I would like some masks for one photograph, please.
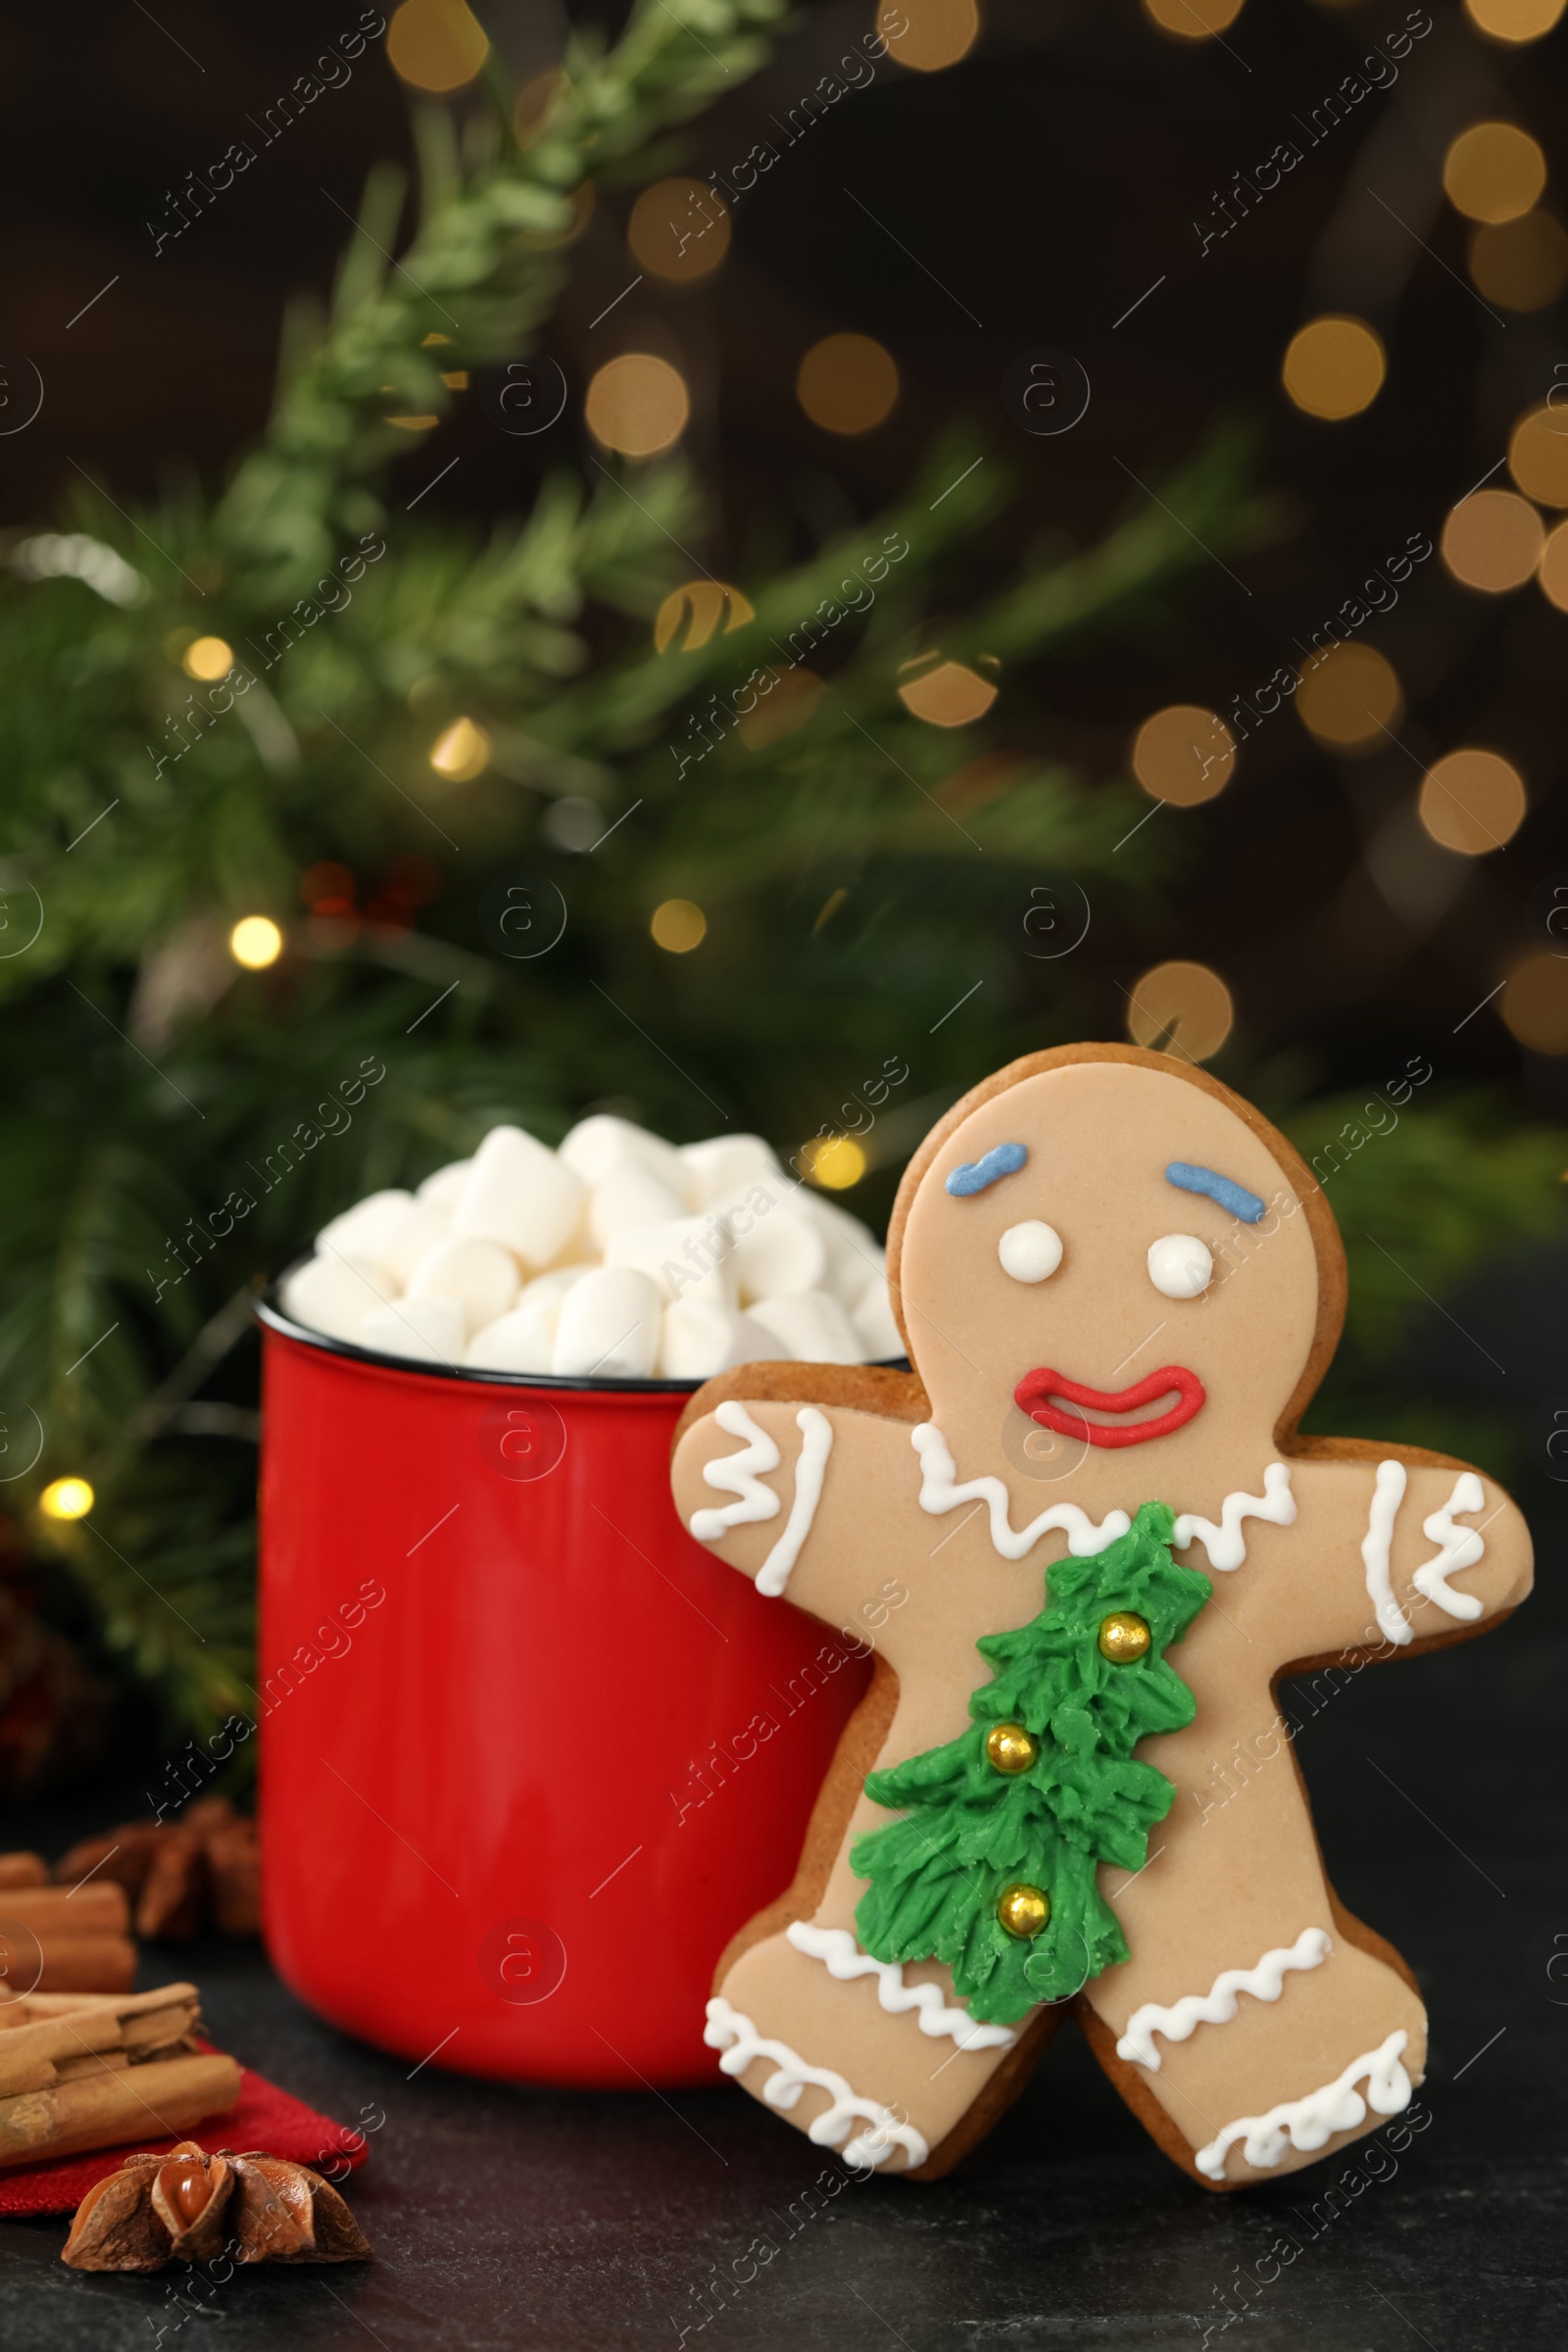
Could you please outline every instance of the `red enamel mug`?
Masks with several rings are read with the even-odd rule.
[[[869,1672],[863,1636],[836,1638],[783,1600],[764,1598],[692,1541],[674,1513],[666,1475],[673,1429],[691,1387],[668,1381],[565,1380],[400,1364],[306,1330],[269,1303],[259,1307],[264,1346],[258,1709],[267,1947],[281,1976],[302,1999],[338,2027],[404,2057],[489,2078],[579,2086],[685,2085],[713,2079],[718,2061],[701,2039],[712,1971],[728,1938],[792,1879],[815,1792]]]

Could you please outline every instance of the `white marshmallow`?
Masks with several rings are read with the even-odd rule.
[[[895,1320],[889,1288],[885,1280],[878,1280],[868,1288],[852,1311],[851,1320],[864,1348],[867,1359],[873,1361],[905,1357],[906,1346]]]
[[[678,1149],[634,1123],[603,1112],[586,1117],[570,1130],[560,1148],[560,1158],[589,1185],[596,1184],[613,1169],[627,1165],[639,1166],[667,1186],[684,1208],[690,1198],[690,1177]]]
[[[471,1159],[466,1159],[438,1168],[416,1188],[416,1199],[450,1212],[454,1211],[465,1187],[472,1164]]]
[[[754,1134],[714,1138],[681,1147],[679,1155],[689,1171],[693,1205],[702,1209],[715,1205],[723,1197],[760,1181],[782,1186],[791,1183],[770,1146]]]
[[[466,1336],[464,1309],[459,1299],[431,1295],[380,1307],[365,1318],[361,1344],[385,1353],[415,1361],[432,1361],[454,1366],[462,1360]]]
[[[866,1225],[818,1192],[803,1187],[799,1195],[800,1202],[823,1236],[828,1251],[828,1287],[847,1303],[860,1297],[873,1275],[885,1273],[885,1251]]]
[[[325,1255],[335,1250],[346,1256],[381,1261],[387,1243],[414,1204],[412,1195],[402,1189],[375,1192],[329,1221],[317,1236],[316,1250]]]
[[[815,1222],[789,1204],[775,1206],[751,1222],[751,1229],[739,1235],[732,1244],[732,1258],[739,1298],[745,1306],[761,1298],[801,1294],[827,1287],[830,1252],[825,1239]]]
[[[511,1251],[494,1242],[468,1236],[442,1240],[419,1261],[408,1290],[411,1298],[440,1297],[456,1298],[465,1310],[466,1339],[508,1312],[518,1297],[517,1263]]]
[[[648,1276],[629,1266],[607,1266],[591,1270],[567,1292],[562,1303],[552,1361],[554,1373],[576,1377],[645,1377],[652,1373],[660,1335],[660,1300],[657,1286]]]
[[[303,1325],[339,1340],[360,1344],[365,1318],[397,1295],[397,1286],[382,1267],[371,1260],[328,1252],[307,1261],[284,1280],[280,1298],[284,1312]]]
[[[468,1344],[465,1362],[480,1368],[537,1373],[550,1371],[563,1299],[575,1281],[593,1269],[582,1266],[550,1271],[525,1286],[511,1310],[476,1332]]]
[[[380,1261],[405,1289],[411,1284],[418,1264],[450,1233],[451,1211],[431,1201],[417,1198],[387,1238],[380,1253]]]
[[[605,1257],[606,1266],[634,1266],[655,1282],[665,1304],[680,1297],[703,1299],[721,1305],[734,1305],[736,1298],[732,1248],[721,1223],[715,1218],[693,1216],[619,1230],[610,1239]]]
[[[516,1127],[501,1126],[490,1131],[476,1152],[453,1217],[454,1234],[470,1235],[505,1245],[530,1268],[541,1269],[555,1259],[577,1226],[585,1189],[582,1178],[534,1138]]]
[[[613,1235],[626,1228],[674,1220],[683,1215],[685,1200],[644,1166],[628,1161],[610,1170],[593,1185],[588,1203],[587,1231],[593,1245],[602,1251]]]
[[[842,1303],[826,1292],[816,1291],[755,1301],[749,1309],[750,1316],[784,1342],[791,1354],[801,1360],[854,1365],[865,1361],[865,1349]]]
[[[708,1301],[684,1298],[664,1308],[662,1320],[658,1363],[660,1373],[665,1378],[703,1380],[729,1368],[759,1360],[775,1360],[787,1353],[782,1341],[749,1316]]]

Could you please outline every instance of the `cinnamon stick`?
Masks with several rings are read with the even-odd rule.
[[[0,1895],[0,1921],[27,1929],[43,1943],[53,1935],[70,1936],[128,1933],[130,1916],[126,1891],[115,1883],[94,1883],[72,1889],[44,1886],[8,1887]]]
[[[183,1984],[109,1998],[73,1998],[70,2006],[63,2005],[69,1996],[32,1995],[26,2005],[43,2013],[0,2038],[0,2098],[35,2087],[47,2087],[52,2077],[37,2081],[37,2069],[87,2053],[113,2050],[123,2045],[123,2036],[136,2031],[141,2019],[177,2020],[180,2034],[194,2026],[199,2013],[196,1987]]]
[[[137,2139],[174,2135],[213,2115],[226,2112],[238,2103],[242,2079],[237,2062],[223,2054],[203,2054],[84,2076],[52,2088],[0,2101],[0,2168]]]
[[[136,1951],[128,1936],[107,1935],[101,1936],[52,1936],[41,1940],[43,1964],[38,1983],[40,1990],[61,1991],[76,1989],[99,1992],[112,1992],[129,1988],[135,1975]]]
[[[0,1854],[0,1888],[47,1886],[49,1875],[47,1866],[38,1854],[19,1851]]]

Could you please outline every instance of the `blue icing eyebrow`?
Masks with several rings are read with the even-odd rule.
[[[1025,1165],[1028,1157],[1027,1148],[1017,1143],[1004,1143],[987,1152],[977,1162],[960,1164],[948,1175],[945,1188],[950,1196],[966,1197],[977,1195],[995,1182],[1019,1170]]]
[[[1258,1223],[1264,1215],[1265,1203],[1259,1197],[1233,1181],[1208,1169],[1178,1161],[1169,1164],[1165,1171],[1166,1179],[1180,1189],[1208,1197],[1239,1219],[1249,1223]]]

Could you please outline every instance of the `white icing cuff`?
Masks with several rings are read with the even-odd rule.
[[[1403,1463],[1389,1459],[1378,1466],[1370,1510],[1368,1530],[1361,1546],[1368,1594],[1372,1601],[1376,1622],[1385,1639],[1398,1646],[1413,1641],[1413,1630],[1393,1595],[1390,1569],[1391,1546],[1396,1519],[1405,1492],[1408,1477]]]
[[[1446,1579],[1479,1563],[1486,1549],[1480,1531],[1454,1527],[1455,1513],[1475,1514],[1485,1507],[1485,1494],[1480,1478],[1468,1470],[1459,1476],[1447,1503],[1422,1521],[1427,1538],[1443,1546],[1436,1556],[1415,1571],[1411,1582],[1422,1594],[1456,1619],[1472,1621],[1482,1615],[1484,1602],[1474,1594],[1451,1592]]]
[[[1245,1992],[1271,2004],[1281,1997],[1287,1971],[1312,1969],[1322,1964],[1332,1948],[1329,1935],[1317,1927],[1303,1930],[1293,1946],[1270,1948],[1252,1969],[1222,1971],[1206,1995],[1187,1995],[1169,2007],[1151,2002],[1143,2005],[1134,2012],[1117,2043],[1117,2055],[1125,2061],[1138,2061],[1152,2071],[1159,2071],[1162,2056],[1153,2043],[1155,2033],[1176,2043],[1188,2039],[1200,2024],[1222,2025],[1233,2021],[1238,2012],[1238,1994]]]
[[[1224,1497],[1219,1526],[1194,1513],[1177,1516],[1172,1541],[1174,1549],[1182,1549],[1197,1540],[1205,1546],[1212,1570],[1230,1572],[1244,1564],[1248,1553],[1240,1523],[1250,1517],[1280,1526],[1291,1526],[1297,1518],[1297,1506],[1291,1488],[1289,1465],[1276,1461],[1265,1467],[1262,1498],[1236,1492]]]
[[[901,1964],[884,1962],[862,1951],[849,1930],[821,1928],[797,1920],[785,1932],[792,1946],[807,1956],[822,1961],[836,1980],[844,1983],[874,1974],[878,1980],[878,1999],[883,2011],[896,2015],[917,2010],[920,2032],[932,2037],[951,2036],[961,2050],[1012,2047],[1018,2036],[1009,2027],[973,2021],[962,2007],[947,2005],[937,1984],[906,1985]]]
[[[1010,1561],[1022,1560],[1046,1531],[1066,1532],[1069,1551],[1077,1556],[1092,1556],[1128,1532],[1132,1521],[1123,1510],[1111,1510],[1098,1527],[1080,1507],[1064,1502],[1046,1510],[1018,1532],[1012,1529],[1009,1516],[1010,1498],[1002,1479],[985,1475],[961,1486],[956,1485],[956,1463],[942,1434],[933,1422],[913,1426],[910,1439],[921,1463],[920,1508],[931,1514],[942,1515],[965,1501],[980,1500],[988,1503],[991,1540],[998,1553]]]
[[[888,2108],[873,2099],[857,2096],[845,2079],[831,2070],[812,2067],[781,2041],[760,2037],[754,2023],[719,1995],[709,1999],[704,2038],[708,2045],[724,2053],[719,2061],[722,2072],[739,2077],[759,2058],[768,2059],[776,2070],[762,2087],[765,2102],[786,2113],[795,2108],[805,2087],[814,2086],[828,2093],[832,2103],[808,2126],[808,2136],[814,2144],[841,2148],[847,2163],[874,2169],[886,2162],[898,2146],[906,2151],[909,2171],[923,2165],[929,2153],[928,2142],[912,2125],[899,2122]],[[849,2138],[855,2121],[864,2122],[871,2129]]]
[[[769,1552],[756,1580],[756,1589],[766,1597],[781,1594],[811,1527],[820,1497],[827,1459],[833,1444],[833,1429],[825,1414],[809,1404],[799,1411],[796,1423],[802,1433],[802,1450],[796,1465],[794,1497],[787,1525]]]
[[[1208,2179],[1223,2180],[1227,2150],[1240,2138],[1246,2163],[1260,2170],[1277,2166],[1289,2145],[1306,2154],[1322,2148],[1335,2133],[1355,2129],[1364,2121],[1368,2108],[1384,2117],[1403,2111],[1413,2094],[1410,2080],[1400,2060],[1409,2036],[1403,2029],[1393,2032],[1377,2049],[1357,2057],[1331,2082],[1296,2100],[1281,2102],[1262,2116],[1243,2118],[1226,2126],[1214,2140],[1196,2153],[1196,2165]],[[1366,2079],[1365,2098],[1353,2085]]]

